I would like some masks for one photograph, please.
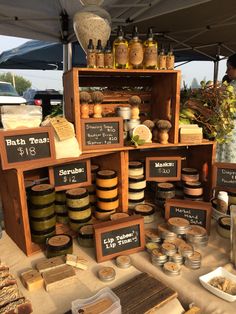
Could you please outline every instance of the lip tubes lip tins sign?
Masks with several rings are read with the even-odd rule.
[[[116,221],[111,221],[100,223],[94,225],[95,238],[96,252],[96,257],[98,262],[102,262],[123,254],[131,254],[143,250],[145,245],[144,228],[144,218],[138,215],[134,215],[136,216],[130,217],[122,218]]]
[[[49,168],[49,171],[50,183],[55,186],[55,190],[57,191],[64,190],[70,188],[76,188],[82,186],[86,186],[91,184],[91,169],[90,160],[82,160],[82,161],[65,164],[54,166]]]
[[[47,162],[51,162],[55,160],[55,148],[54,143],[53,132],[52,128],[48,127],[41,128],[34,128],[5,131],[0,131],[0,145],[1,149],[2,169],[18,168],[16,167],[31,165],[33,161],[37,160],[37,164],[41,161]]]

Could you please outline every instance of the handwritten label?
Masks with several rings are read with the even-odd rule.
[[[181,217],[186,219],[191,223],[189,224],[199,225],[205,227],[206,227],[206,211],[204,210],[188,208],[178,207],[171,206],[170,209],[170,217]]]
[[[217,168],[217,186],[220,187],[232,188],[236,188],[236,169],[222,168]]]
[[[56,117],[49,120],[54,129],[60,141],[63,141],[74,137],[75,135],[73,128],[71,125],[65,118],[61,117]]]
[[[177,156],[178,157],[146,157],[146,176],[147,180],[152,181],[158,181],[160,182],[168,180],[169,181],[179,180],[180,178],[181,164],[181,157]]]
[[[111,231],[107,233],[103,233],[101,236],[102,246],[102,252],[104,256],[123,251],[138,247],[140,246],[140,236],[139,225],[132,225],[134,226],[122,228],[117,230]]]

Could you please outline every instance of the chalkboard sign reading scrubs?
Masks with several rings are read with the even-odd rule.
[[[49,168],[49,172],[50,182],[53,186],[55,186],[56,191],[64,190],[67,189],[72,188],[76,188],[82,186],[90,185],[91,183],[91,173],[90,160],[84,160],[82,161],[59,165],[52,167]]]
[[[29,164],[34,160],[41,161],[53,161],[55,157],[55,153],[53,133],[51,128],[42,128],[20,129],[18,130],[0,131],[0,143],[1,149],[2,165],[3,169],[7,169]]]
[[[146,157],[146,180],[151,181],[163,182],[170,181],[176,181],[180,180],[181,172],[181,157]]]
[[[122,218],[116,221],[110,221],[94,225],[97,261],[100,262],[111,259],[119,255],[126,254],[130,254],[144,249],[145,242],[144,235],[144,221],[143,217],[137,215],[137,216]]]
[[[82,135],[82,151],[88,150],[101,149],[105,148],[106,149],[117,147],[123,147],[123,119],[119,117],[111,118],[99,118],[97,119],[93,118],[85,119],[81,119]]]

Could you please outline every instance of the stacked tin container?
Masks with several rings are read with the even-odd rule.
[[[129,169],[128,173],[129,177],[129,192],[128,196],[129,204],[129,209],[134,209],[134,207],[138,204],[143,204],[145,199],[144,197],[144,193],[146,186],[146,182],[144,174],[144,169],[143,164],[139,161],[130,161],[129,164]]]

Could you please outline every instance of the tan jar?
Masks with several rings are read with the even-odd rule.
[[[112,170],[101,170],[97,172],[96,181],[96,185],[100,187],[105,188],[109,187],[110,188],[116,186],[118,183],[118,179],[116,171]]]

